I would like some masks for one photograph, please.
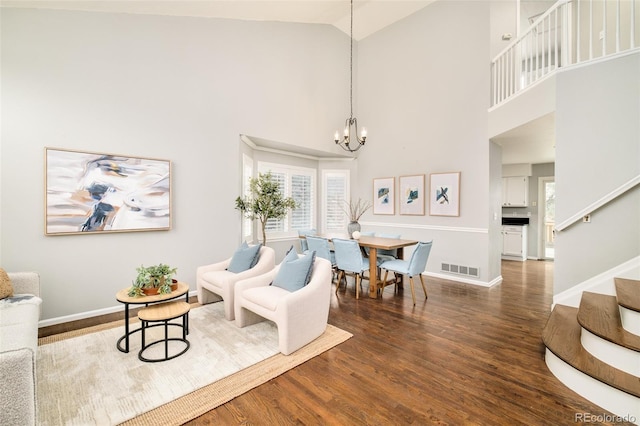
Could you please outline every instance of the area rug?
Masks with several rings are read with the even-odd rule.
[[[278,353],[277,327],[271,322],[267,321],[243,328],[236,327],[234,322],[225,320],[223,303],[215,303],[190,310],[190,332],[188,336],[191,346],[186,353],[174,359],[158,363],[145,363],[138,360],[137,354],[140,348],[140,333],[134,334],[130,341],[130,353],[122,353],[116,349],[116,342],[125,329],[122,321],[40,339],[37,360],[38,425],[114,425],[123,423],[133,425],[161,424],[166,425],[179,425],[199,416],[339,344],[350,338],[351,334],[330,325],[322,336],[289,356]]]

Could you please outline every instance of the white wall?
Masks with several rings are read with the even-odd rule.
[[[640,173],[640,52],[593,65],[566,70],[557,75],[556,150],[556,221],[561,222]],[[554,280],[554,295],[640,255],[640,189],[636,189],[591,215],[591,223],[578,223],[556,235],[556,262]]]
[[[399,216],[397,202],[394,216],[373,215],[370,211],[362,218],[363,230],[400,233],[404,237],[435,241],[426,270],[431,273],[439,273],[441,262],[480,267],[481,273],[480,282],[487,284],[499,276],[499,247],[494,246],[489,228],[494,223],[490,203],[490,146],[487,135],[487,110],[489,106],[489,2],[435,2],[394,25],[364,39],[358,45],[357,115],[361,125],[368,128],[368,141],[358,158],[358,180],[355,185],[362,193],[357,195],[371,199],[373,178],[395,177],[397,191],[399,175],[425,174],[428,188],[429,173],[461,171],[460,217],[429,216],[427,206],[425,216]]]
[[[113,307],[117,290],[129,286],[138,265],[164,262],[178,267],[178,277],[195,288],[195,267],[230,256],[240,240],[240,213],[234,209],[234,200],[240,193],[239,134],[244,133],[318,149],[333,145],[331,135],[349,110],[342,102],[349,85],[344,73],[348,68],[348,37],[331,26],[250,22],[194,18],[11,9],[3,8],[1,17],[2,57],[1,234],[2,266],[10,271],[35,270],[42,275],[43,319],[53,318]],[[44,237],[44,146],[168,159],[173,161],[173,227],[172,231]]]

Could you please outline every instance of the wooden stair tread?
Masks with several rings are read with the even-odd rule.
[[[640,312],[640,281],[636,280],[621,278],[615,278],[615,285],[618,303],[619,305],[631,310]]]
[[[579,324],[584,328],[601,338],[634,351],[640,351],[640,336],[633,334],[623,328],[621,320],[617,298],[614,296],[588,292],[583,292],[577,318]]]
[[[577,320],[578,308],[561,305],[556,305],[553,310],[542,333],[543,342],[549,350],[562,360],[576,369],[608,385],[640,398],[640,378],[619,370],[594,357],[583,348],[580,341],[581,327]]]

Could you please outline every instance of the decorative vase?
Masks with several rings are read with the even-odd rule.
[[[356,221],[351,221],[348,225],[347,229],[350,238],[353,239],[353,232],[362,230],[360,224]]]

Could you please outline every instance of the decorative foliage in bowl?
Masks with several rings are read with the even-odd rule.
[[[173,276],[176,272],[178,268],[173,268],[165,264],[152,265],[154,266],[145,267],[142,265],[135,270],[139,273],[131,284],[133,284],[128,293],[129,297],[140,296],[147,294],[168,294],[175,288],[174,283]]]

